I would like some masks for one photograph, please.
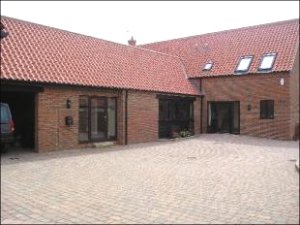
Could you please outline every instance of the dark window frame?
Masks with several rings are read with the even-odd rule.
[[[273,53],[264,53],[260,60],[259,66],[258,67],[258,71],[262,72],[271,71],[272,71],[273,68],[277,57],[277,53],[275,52]],[[274,56],[274,58],[272,64],[270,68],[261,68],[262,63],[265,57],[267,57],[268,56]]]
[[[268,100],[261,100],[260,103],[260,119],[273,119],[275,118],[274,113],[275,115],[275,104],[274,100],[270,100],[270,99]]]
[[[254,58],[254,55],[244,55],[246,56],[242,56],[240,57],[238,62],[235,68],[234,72],[237,74],[243,74],[248,72],[250,68]],[[246,59],[249,58],[251,59],[249,64],[247,68],[248,69],[242,70],[238,69],[238,68],[240,64],[243,59]]]
[[[115,136],[111,138],[107,139],[110,140],[117,140],[118,134],[118,125],[117,127],[118,121],[118,98],[116,97],[109,97],[107,98],[114,99],[115,101]],[[108,100],[107,102],[107,111],[108,109]],[[108,112],[107,115],[108,117]]]
[[[79,99],[85,97],[88,99],[88,140],[81,140],[79,139],[80,129],[80,125],[78,125],[78,138],[79,144],[90,143],[92,143],[102,141],[116,141],[118,138],[118,129],[117,131],[118,123],[118,98],[116,97],[98,96],[94,95],[90,96],[86,95],[81,95],[80,94]],[[106,101],[110,98],[115,100],[115,130],[116,132],[114,137],[108,138],[104,140],[92,139],[91,136],[91,100],[97,98],[106,98]],[[108,112],[108,104],[106,103],[106,113],[108,117],[108,115],[107,110]],[[78,108],[80,111],[80,104],[78,104]],[[80,124],[80,122],[79,120],[78,124]],[[80,121],[80,117],[79,119]]]
[[[79,112],[78,121],[79,119],[78,124],[78,137],[79,143],[84,143],[89,142],[90,138],[90,100],[89,96],[85,95],[80,95],[79,98],[78,106]],[[80,140],[80,110],[81,108],[80,103],[80,99],[82,98],[86,98],[87,100],[87,106],[84,108],[87,108],[87,118],[88,134],[88,140]]]

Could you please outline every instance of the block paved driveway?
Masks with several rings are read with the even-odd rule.
[[[298,142],[279,141],[231,135],[210,135],[206,134],[188,139],[183,139],[176,141],[162,141],[153,143],[124,146],[117,146],[105,149],[94,149],[72,150],[38,154],[34,153],[12,154],[7,154],[1,157],[1,223],[153,223],[246,223],[299,223],[299,173],[295,168],[295,163],[294,159],[299,158]],[[11,160],[12,156],[20,159]]]

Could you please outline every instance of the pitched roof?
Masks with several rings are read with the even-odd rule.
[[[299,19],[295,19],[284,21],[248,27],[212,33],[201,35],[166,41],[143,45],[141,47],[171,54],[178,56],[182,59],[186,67],[189,77],[204,77],[228,75],[232,76],[241,56],[249,55],[253,55],[254,57],[248,73],[258,73],[257,69],[264,53],[277,53],[276,60],[272,71],[276,72],[283,71],[288,71],[292,69],[299,44]],[[214,64],[210,71],[202,71],[203,67],[210,59]]]
[[[123,45],[53,28],[19,20],[1,16],[1,21],[10,35],[1,40],[1,80],[10,80],[25,81],[90,86],[141,90],[183,94],[192,95],[199,95],[198,91],[188,79],[181,60],[177,57],[136,47]]]

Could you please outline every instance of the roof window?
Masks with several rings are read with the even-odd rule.
[[[275,61],[276,55],[276,53],[268,53],[264,54],[261,60],[260,65],[258,69],[258,70],[262,71],[271,70],[273,67]]]
[[[213,63],[214,62],[207,62],[204,66],[203,71],[208,71],[212,69]]]
[[[246,72],[248,71],[252,61],[253,57],[254,56],[242,56],[240,59],[238,64],[235,70],[235,72]]]

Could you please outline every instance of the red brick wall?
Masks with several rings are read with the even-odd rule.
[[[146,92],[136,91],[129,91],[128,94],[128,143],[139,143],[144,142],[157,141],[159,137],[159,126],[158,122],[159,118],[159,101],[156,97],[157,93]],[[200,133],[200,109],[201,105],[199,96],[194,103],[194,123],[195,133]]]
[[[203,103],[203,131],[206,132],[207,120],[207,101],[240,101],[240,129],[241,134],[282,139],[290,139],[294,136],[295,125],[299,120],[299,88],[296,84],[299,79],[299,69],[296,68],[292,73],[296,75],[290,80],[290,76],[286,73],[250,75],[216,78],[206,78],[202,80],[202,89],[206,94]],[[118,102],[117,106],[118,114],[118,137],[117,141],[120,145],[125,143],[125,91],[120,91],[80,88],[59,87],[47,86],[44,91],[37,94],[37,128],[36,126],[37,137],[36,144],[38,151],[48,151],[77,148],[90,146],[90,144],[80,144],[78,140],[78,101],[80,95],[118,97]],[[128,91],[128,143],[136,143],[154,141],[158,140],[158,100],[155,93],[138,91]],[[259,102],[264,99],[275,99],[275,118],[272,120],[264,120],[260,119],[259,106]],[[201,119],[201,101],[199,96],[194,103],[194,124],[196,133],[200,133]],[[74,120],[74,125],[70,127],[66,126],[64,120],[65,116],[73,116]],[[68,98],[72,103],[72,107],[68,110],[65,105]],[[281,86],[279,83],[281,77],[285,79],[285,85]],[[251,111],[246,110],[249,103],[252,107]],[[293,100],[290,104],[290,95]]]
[[[202,79],[202,88],[205,93],[203,108],[203,131],[207,132],[207,101],[240,101],[240,133],[253,136],[283,139],[291,139],[290,130],[290,112],[289,77],[288,73],[272,73],[270,74],[244,75]],[[265,99],[273,99],[275,104],[274,115],[275,119],[260,119],[260,101]],[[281,78],[285,78],[285,83],[282,87],[279,82]],[[251,111],[246,110],[249,103],[252,107]]]
[[[155,93],[136,91],[128,91],[128,143],[137,143],[154,141],[158,140],[158,117],[159,113],[158,100]]]
[[[290,90],[291,106],[290,104],[291,110],[290,108],[291,114],[291,121],[290,134],[291,138],[295,139],[299,139],[299,48],[298,48],[294,66],[291,72],[290,73]]]
[[[121,92],[115,91],[104,91],[100,89],[92,89],[61,87],[45,87],[45,91],[38,93],[37,100],[37,116],[36,114],[37,122],[36,131],[37,135],[36,142],[37,150],[41,152],[44,151],[49,151],[84,147],[92,145],[90,144],[79,144],[78,136],[79,102],[79,95],[97,96],[118,97],[117,109],[119,113],[117,122],[118,128],[118,143],[124,143],[124,136],[122,131],[124,126],[124,123],[122,115],[123,111],[123,105],[121,101]],[[65,125],[65,116],[72,116],[74,120],[74,125],[70,127]],[[66,108],[66,99],[70,99],[72,105],[70,109]]]
[[[110,90],[109,91],[98,89],[76,88],[52,86],[46,86],[44,92],[38,93],[36,101],[36,117],[37,121],[36,126],[36,143],[37,151],[49,151],[87,147],[91,147],[92,143],[83,144],[78,141],[79,99],[79,95],[92,96],[98,96],[117,97],[117,132],[118,136],[117,141],[118,144],[125,144],[125,91]],[[157,94],[152,92],[132,91],[128,91],[128,144],[154,141],[158,141],[158,121],[159,111]],[[196,133],[200,133],[200,97],[194,103],[194,113],[195,129]],[[65,125],[65,116],[72,116],[74,120],[74,125],[70,127]],[[66,108],[66,99],[70,99],[72,105],[70,109]]]

